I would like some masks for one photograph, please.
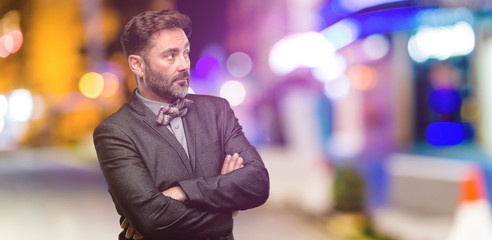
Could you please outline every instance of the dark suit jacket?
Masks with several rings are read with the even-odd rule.
[[[234,210],[243,210],[259,206],[267,200],[269,191],[269,180],[268,173],[259,154],[246,138],[228,102],[221,98],[201,95],[189,95],[185,98],[193,100],[186,116],[182,118],[189,151],[189,159],[180,143],[165,126],[157,124],[155,114],[142,103],[134,94],[127,104],[123,105],[120,110],[103,121],[94,131],[94,142],[101,168],[107,182],[109,190],[119,214],[124,217],[147,239],[232,239],[232,229],[233,221],[230,213]],[[236,152],[244,159],[244,167],[225,175],[219,175],[225,156]],[[183,203],[164,196],[160,192],[179,184],[187,195],[188,200]]]

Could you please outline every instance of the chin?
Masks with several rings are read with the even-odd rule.
[[[174,92],[176,93],[174,95],[178,98],[184,98],[188,93],[188,89],[189,91],[188,87],[183,87],[181,88]]]

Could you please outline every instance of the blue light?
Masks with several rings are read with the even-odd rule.
[[[331,25],[341,20],[361,13],[365,13],[369,11],[375,11],[387,9],[407,7],[411,6],[411,3],[407,0],[330,0],[321,8],[319,13],[323,17],[324,23],[321,27],[326,27]]]
[[[372,7],[379,6],[386,4],[398,2],[401,2],[401,0],[367,0],[363,1],[359,0],[339,0],[340,7],[344,9],[348,12],[355,12],[368,8]]]
[[[429,93],[428,100],[431,109],[437,113],[451,113],[456,111],[460,109],[461,103],[461,98],[457,90],[453,89],[439,89],[437,90],[433,90]]]
[[[334,49],[339,49],[349,44],[355,42],[359,38],[360,32],[360,26],[359,22],[349,18],[340,21],[333,25],[321,31],[321,34],[336,48]]]
[[[409,30],[414,29],[419,26],[416,20],[416,16],[423,11],[429,9],[429,7],[406,7],[404,8],[400,8],[388,9],[361,14],[353,17],[355,19],[360,22],[361,27],[361,31],[360,36],[362,38],[374,34],[390,33],[392,32],[405,31]]]
[[[349,16],[340,17],[336,23],[332,23],[320,32],[328,39],[334,43],[337,49],[352,43],[356,40],[362,38],[375,34],[381,34],[394,32],[411,30],[417,28],[419,24],[416,19],[421,12],[433,8],[417,6],[419,7],[409,7],[386,9],[370,12],[365,12],[358,14],[352,14]],[[329,17],[325,8],[321,13],[324,18]],[[353,36],[347,39],[347,33],[351,32]],[[351,31],[347,32],[347,26]]]
[[[431,124],[427,127],[426,134],[426,138],[429,144],[436,146],[451,146],[459,144],[464,140],[464,135],[465,135],[463,126],[459,123],[455,122],[436,122]]]
[[[467,122],[464,122],[460,124],[462,125],[464,132],[464,139],[463,141],[469,142],[473,142],[475,137],[475,130],[472,124],[471,124]]]
[[[474,18],[473,13],[471,10],[464,8],[434,8],[423,11],[416,16],[416,20],[419,25],[425,25],[429,27],[433,27],[450,26],[462,21],[466,22],[472,26],[474,22]]]

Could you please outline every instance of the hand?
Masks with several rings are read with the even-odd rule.
[[[124,218],[124,219],[120,226],[123,229],[127,229],[125,234],[125,238],[130,239],[133,235],[133,239],[136,240],[143,239],[144,237],[131,226],[128,222],[126,218]]]
[[[186,195],[182,188],[179,186],[174,186],[176,187],[172,187],[162,192],[163,195],[174,199],[179,201],[184,202],[186,199]]]
[[[229,173],[233,171],[241,168],[244,167],[243,162],[244,162],[242,158],[241,157],[240,158],[238,153],[234,153],[231,157],[231,155],[227,155],[225,159],[221,170],[221,174],[223,175]]]

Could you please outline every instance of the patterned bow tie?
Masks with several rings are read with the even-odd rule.
[[[157,115],[157,119],[156,120],[159,124],[168,125],[173,118],[185,116],[188,110],[187,106],[192,103],[193,103],[193,101],[188,99],[179,99],[175,102],[167,106],[162,106],[159,111]]]

